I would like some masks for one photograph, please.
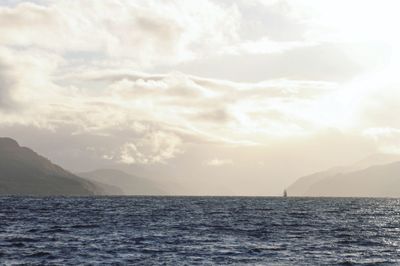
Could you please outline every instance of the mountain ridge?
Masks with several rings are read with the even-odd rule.
[[[291,184],[287,189],[289,196],[322,196],[333,197],[337,196],[346,197],[387,197],[400,196],[400,192],[393,191],[391,186],[400,186],[400,161],[398,156],[382,155],[384,156],[373,155],[352,165],[332,168],[325,171],[321,171],[313,174],[301,177]]]
[[[48,159],[40,155],[31,149],[26,147],[20,146],[16,140],[8,137],[0,137],[0,195],[24,195],[47,196],[59,195],[78,196],[101,195],[105,193],[104,189],[73,174],[59,166],[53,163]]]

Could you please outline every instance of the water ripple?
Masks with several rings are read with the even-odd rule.
[[[395,199],[350,199],[286,198],[184,197],[88,197],[76,198],[54,197],[43,198],[27,197],[0,197],[0,264],[11,265],[125,265],[129,264],[150,265],[333,265],[383,265],[400,263],[400,201]]]

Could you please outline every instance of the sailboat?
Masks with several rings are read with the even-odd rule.
[[[283,193],[283,197],[287,198],[285,197],[289,196],[287,194],[287,190],[285,189]]]

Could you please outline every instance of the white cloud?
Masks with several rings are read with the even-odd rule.
[[[18,107],[30,107],[35,105],[37,100],[39,102],[44,94],[48,98],[52,98],[59,94],[56,88],[57,86],[51,82],[50,77],[57,67],[62,62],[62,58],[56,55],[48,53],[44,51],[33,49],[18,51],[3,47],[0,47],[0,82],[3,83],[0,87],[0,93],[4,96],[0,102],[0,108],[8,105],[14,109]]]
[[[218,167],[226,165],[232,165],[233,163],[233,161],[229,159],[221,159],[215,158],[211,160],[205,162],[206,165],[214,167]]]
[[[231,54],[235,55],[252,54],[271,54],[280,53],[297,48],[318,45],[314,42],[294,41],[290,41],[282,42],[269,40],[266,36],[260,39],[255,41],[248,40],[241,43],[235,44],[236,45],[226,47],[220,54]]]
[[[35,47],[65,54],[69,57],[80,56],[89,59],[95,55],[96,60],[108,58],[130,59],[132,65],[144,67],[162,63],[173,63],[192,58],[212,50],[216,46],[223,46],[236,38],[236,30],[238,26],[239,14],[235,7],[224,8],[210,1],[193,2],[185,1],[169,2],[149,1],[96,1],[92,0],[74,1],[59,0],[59,1],[47,2],[43,5],[26,2],[18,4],[14,7],[0,7],[0,44],[21,47]]]
[[[118,156],[119,158],[119,162],[126,164],[145,164],[164,163],[168,160],[174,158],[178,154],[182,152],[182,143],[181,139],[177,136],[173,134],[160,131],[156,131],[158,132],[153,132],[134,142],[128,142],[123,145]]]
[[[395,154],[400,154],[400,129],[398,128],[394,128],[386,127],[384,128],[368,128],[364,130],[363,129],[363,134],[365,137],[370,138],[377,143],[379,149],[382,153]]]
[[[382,137],[390,137],[395,135],[400,134],[400,129],[385,127],[387,128],[369,128],[364,130],[363,133],[366,136],[371,137],[375,139],[378,139]]]
[[[324,2],[317,0],[288,0],[289,4],[309,27],[307,35],[311,38],[325,41],[344,42],[389,42],[394,41],[398,43],[399,39],[397,35],[393,33],[393,27],[399,23],[399,18],[396,11],[400,6],[399,2],[395,0],[387,0],[383,2],[372,0],[353,0],[351,1],[343,0]]]

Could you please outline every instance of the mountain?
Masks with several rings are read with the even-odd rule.
[[[341,168],[335,168],[325,171],[316,173],[302,177],[298,179],[291,185],[287,188],[287,194],[290,196],[307,196],[308,189],[315,183],[316,183],[326,178],[328,178],[334,176],[342,172]]]
[[[167,193],[159,187],[157,183],[151,180],[139,177],[134,176],[119,170],[111,169],[101,169],[90,172],[82,173],[78,175],[90,181],[95,182],[106,185],[116,187],[121,190],[124,195],[166,195]]]
[[[400,196],[400,189],[397,193],[396,189],[400,183],[400,162],[392,162],[398,160],[398,156],[381,155],[375,155],[354,164],[350,166],[333,168],[326,171],[320,172],[300,178],[287,189],[289,196],[324,196],[375,197],[395,197]]]
[[[375,166],[359,171],[337,175],[318,181],[310,186],[306,193],[307,196],[336,196],[369,197],[400,197],[400,162],[384,165]]]
[[[105,188],[83,179],[65,170],[44,157],[39,155],[31,149],[25,147],[21,147],[16,141],[10,138],[0,138],[0,195],[34,195],[39,196],[62,195],[75,195],[73,196],[89,195],[104,194]]]

